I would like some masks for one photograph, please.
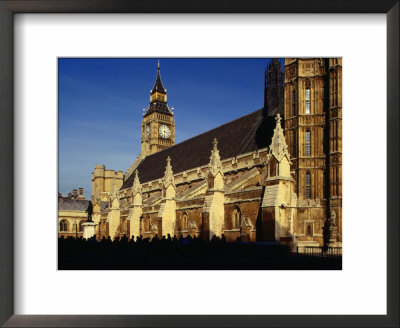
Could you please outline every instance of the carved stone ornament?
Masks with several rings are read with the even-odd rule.
[[[271,144],[269,149],[269,153],[273,155],[280,162],[283,157],[286,156],[289,160],[290,158],[288,151],[286,142],[281,125],[281,118],[279,113],[278,113],[275,119],[276,119],[276,128],[274,129],[274,133],[273,135]]]
[[[216,138],[214,138],[212,152],[210,157],[210,161],[209,165],[211,174],[215,177],[218,172],[221,172],[222,174],[222,164],[220,158],[219,152],[217,147],[218,143]]]
[[[138,171],[139,170],[135,170],[134,182],[133,183],[132,190],[132,194],[134,195],[138,193],[141,193],[141,185],[139,180]]]
[[[163,180],[164,186],[164,187],[168,187],[170,184],[174,185],[174,177],[171,164],[171,160],[169,156],[167,158],[167,163],[165,171]]]

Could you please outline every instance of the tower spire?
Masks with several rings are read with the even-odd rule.
[[[170,115],[173,115],[169,108],[167,104],[167,91],[164,87],[161,79],[160,68],[160,62],[158,59],[157,66],[157,72],[155,84],[150,92],[150,105],[144,115],[145,117],[153,112],[157,112]]]
[[[153,88],[151,92],[151,95],[155,94],[156,92],[161,93],[165,95],[166,95],[166,90],[163,85],[161,80],[160,69],[160,62],[158,59],[157,68],[157,74],[155,83]]]
[[[165,89],[161,80],[160,67],[160,60],[157,60],[157,72],[154,86],[150,91],[150,103],[146,111],[144,109],[141,131],[142,129],[142,143],[141,158],[159,151],[175,144],[175,128],[174,115],[170,109],[167,102],[167,90]]]

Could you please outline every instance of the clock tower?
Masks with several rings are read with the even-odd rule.
[[[174,116],[167,104],[167,92],[162,83],[160,73],[160,64],[158,60],[156,81],[153,88],[150,92],[150,105],[144,114],[141,129],[142,127],[141,155],[144,157],[165,149],[175,144],[175,127]]]

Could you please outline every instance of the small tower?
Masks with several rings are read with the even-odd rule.
[[[174,116],[167,104],[167,91],[162,84],[160,72],[160,63],[158,60],[157,69],[157,74],[155,83],[153,88],[150,92],[150,104],[144,115],[142,123],[142,144],[141,155],[144,157],[169,147],[175,144],[175,127]]]
[[[171,160],[169,156],[166,158],[167,163],[163,179],[162,180],[162,193],[163,197],[158,214],[158,219],[160,223],[161,221],[161,226],[158,230],[161,235],[165,236],[169,235],[173,236],[174,232],[174,227],[176,220],[176,198],[175,200],[176,192],[176,188],[174,180],[174,176],[171,164]]]
[[[265,77],[264,100],[264,115],[269,116],[276,116],[279,112],[279,114],[283,115],[283,101],[284,93],[283,74],[279,60],[277,58],[273,58],[265,71]]]
[[[219,151],[217,147],[218,146],[218,142],[216,138],[214,138],[213,143],[213,147],[210,158],[209,167],[208,184],[208,188],[211,189],[223,190],[224,186],[223,177],[222,164],[220,158]]]
[[[203,237],[210,240],[213,236],[222,237],[224,226],[224,218],[225,214],[224,203],[225,198],[224,193],[224,176],[218,148],[218,144],[217,139],[214,139],[208,168],[209,170],[207,176],[207,189],[204,204],[202,210],[202,215]]]
[[[265,189],[262,201],[262,211],[261,238],[265,241],[276,241],[290,244],[292,240],[291,229],[293,223],[291,220],[292,210],[295,206],[294,198],[292,196],[292,192],[295,180],[291,177],[290,168],[290,157],[281,124],[281,118],[279,114],[276,117],[276,125],[270,146],[266,162],[267,162],[266,170],[267,170],[266,178],[263,182]]]
[[[131,210],[128,217],[129,223],[129,232],[130,238],[134,237],[134,236],[138,237],[140,234],[140,219],[142,215],[142,209],[143,205],[142,198],[142,190],[139,178],[139,173],[137,169],[135,171],[134,181],[132,187],[132,201]]]
[[[290,157],[287,146],[283,131],[281,124],[281,117],[278,113],[276,117],[276,125],[269,150],[269,154],[270,164],[273,160],[274,165],[269,165],[269,171],[268,176],[271,177],[278,176],[292,179],[290,173]]]

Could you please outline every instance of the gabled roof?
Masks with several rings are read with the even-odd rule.
[[[171,158],[172,169],[174,173],[178,173],[208,164],[210,160],[214,137],[218,140],[218,148],[221,160],[233,157],[269,146],[275,125],[275,121],[274,117],[270,116],[263,118],[263,110],[261,109],[201,134],[163,150],[148,156],[141,162],[137,168],[139,175],[140,182],[143,183],[162,178],[165,170],[167,157]],[[126,180],[122,186],[121,190],[132,187],[134,176],[133,172]]]
[[[65,197],[59,197],[58,200],[58,210],[71,211],[86,211],[88,207],[89,201],[90,200],[77,199]]]

